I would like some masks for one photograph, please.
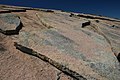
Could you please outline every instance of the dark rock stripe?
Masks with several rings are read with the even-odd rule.
[[[82,23],[82,28],[83,28],[90,25],[92,23],[90,21]]]
[[[6,10],[2,10],[4,11],[0,11],[0,15],[2,13],[10,13],[12,11]]]
[[[11,10],[8,11],[12,12],[26,12],[26,10],[24,9],[18,9],[14,10],[15,9]]]

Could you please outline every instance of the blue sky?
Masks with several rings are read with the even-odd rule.
[[[83,13],[87,13],[101,15],[108,16],[116,18],[119,18],[120,20],[120,0],[0,0],[0,4],[16,5],[21,6],[35,7],[40,8],[56,9],[67,11],[79,12]]]

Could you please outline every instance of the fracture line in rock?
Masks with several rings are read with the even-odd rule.
[[[117,53],[116,52],[113,46],[112,45],[112,44],[108,37],[101,31],[100,30],[98,26],[94,24],[91,25],[94,30],[99,34],[103,36],[109,44],[110,46],[112,51],[117,58],[120,63],[120,60],[118,56],[115,54],[119,54]]]
[[[23,52],[33,56],[37,57],[46,62],[47,62],[61,71],[66,74],[78,80],[88,80],[76,72],[59,63],[49,58],[48,57],[37,52],[32,49],[26,47],[15,42],[14,45],[16,48],[17,49]]]

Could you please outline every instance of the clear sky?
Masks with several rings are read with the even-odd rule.
[[[87,13],[101,15],[108,16],[116,18],[119,18],[120,20],[120,0],[0,0],[0,4],[16,5],[21,6],[35,7],[40,8],[56,9],[67,11],[79,12],[83,13]]]

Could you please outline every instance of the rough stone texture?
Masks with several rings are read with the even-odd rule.
[[[18,18],[8,17],[11,16],[19,16],[20,21],[23,23],[23,27],[20,31],[18,35],[12,35],[10,36],[0,33],[0,80],[54,80],[71,80],[75,79],[71,76],[59,70],[55,67],[44,61],[34,56],[26,54],[27,53],[22,52],[18,49],[15,48],[14,43],[15,42],[16,42],[28,48],[30,48],[39,53],[48,57],[54,61],[61,64],[65,66],[71,70],[76,72],[88,80],[119,80],[120,78],[119,76],[120,72],[120,66],[118,61],[116,57],[120,52],[120,24],[119,20],[103,17],[97,16],[97,19],[94,15],[89,15],[90,16],[95,18],[88,18],[85,16],[68,16],[72,13],[63,12],[55,10],[52,13],[48,11],[43,11],[39,9],[35,9],[33,8],[31,9],[26,9],[26,12],[18,12],[4,13],[6,14],[1,13],[0,16],[0,23],[5,26],[0,26],[0,28],[2,28],[6,29],[6,26],[10,29],[14,28],[17,24]],[[82,24],[86,22],[88,21],[92,22],[87,26],[83,28],[82,29]],[[2,6],[1,9],[5,7],[6,8],[7,6]],[[99,20],[99,23],[96,22],[96,20]],[[8,8],[10,8],[10,6],[8,6]],[[76,14],[78,13],[74,13],[72,14]],[[13,9],[14,7],[11,6]]]
[[[32,56],[27,55],[17,50],[16,49],[14,46],[14,40],[13,42],[11,38],[10,40],[10,37],[5,36],[0,33],[0,66],[1,64],[0,69],[0,80],[57,80],[59,76],[60,71],[55,68],[49,64],[43,61],[42,60]],[[68,76],[63,73],[60,73],[63,75],[62,80],[64,80],[65,77],[66,79],[67,80],[72,80],[72,78]],[[67,79],[68,78],[70,79]]]
[[[1,22],[0,28],[0,32],[6,35],[9,35],[18,34],[20,30],[21,30],[23,25],[22,26],[22,22],[21,22],[19,17],[15,15],[11,14],[1,14],[0,17],[0,24]]]
[[[18,17],[12,14],[1,14],[0,17],[1,24],[0,29],[5,30],[3,31],[10,30],[15,30],[17,25],[21,22],[20,21]]]

